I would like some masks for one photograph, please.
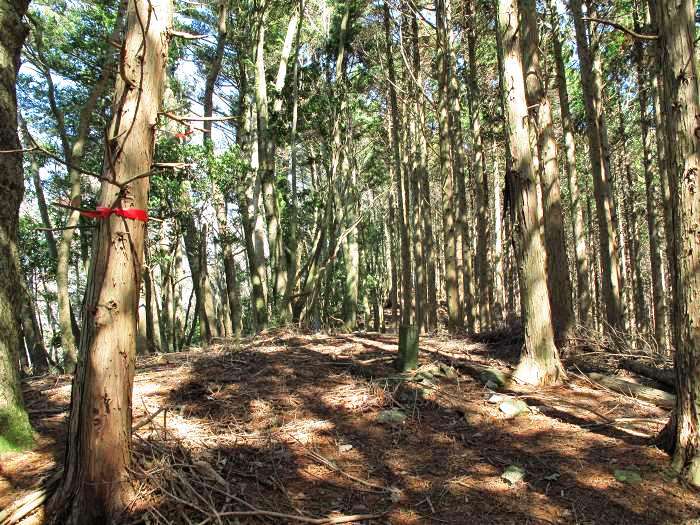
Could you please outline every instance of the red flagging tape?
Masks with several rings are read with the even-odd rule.
[[[117,208],[113,208],[98,206],[95,211],[80,211],[80,214],[87,217],[97,219],[105,219],[114,214],[125,218],[147,222],[148,220],[148,214],[146,210],[133,208],[129,209]]]

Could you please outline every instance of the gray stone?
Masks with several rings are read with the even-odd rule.
[[[528,405],[524,401],[517,399],[507,399],[500,404],[499,408],[506,416],[511,417],[515,417],[524,414],[529,413],[529,409]]]

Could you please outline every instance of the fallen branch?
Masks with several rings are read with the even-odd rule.
[[[613,391],[638,399],[649,402],[663,408],[672,409],[675,405],[675,395],[668,393],[664,391],[629,382],[615,377],[597,373],[588,373],[588,377],[597,383]]]
[[[254,511],[237,511],[223,512],[216,514],[220,517],[235,516],[265,516],[297,521],[317,525],[331,525],[356,522],[359,521],[381,518],[386,513],[378,514],[363,514],[321,518],[311,518],[302,516],[287,514],[272,511],[256,510]]]
[[[320,454],[307,448],[300,440],[293,436],[288,434],[294,440],[301,445],[306,455],[335,472],[344,476],[351,480],[359,483],[369,488],[385,493],[394,493],[397,489],[387,487],[369,482],[355,476],[346,472],[329,460]]]
[[[44,503],[62,476],[63,470],[61,469],[47,480],[42,488],[34,491],[13,503],[4,510],[0,512],[0,525],[12,525],[18,523]]]
[[[134,432],[138,430],[146,425],[152,421],[161,413],[168,408],[164,406],[160,408],[157,411],[150,415],[144,420],[140,422],[132,427],[132,432]]]
[[[642,375],[655,380],[664,385],[671,388],[671,391],[675,391],[675,372],[671,369],[665,369],[646,365],[635,360],[627,359],[623,359],[620,363],[621,367],[632,372]]]

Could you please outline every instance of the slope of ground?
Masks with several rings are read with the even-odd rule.
[[[416,524],[420,523],[485,524],[566,523],[594,524],[682,524],[700,516],[698,496],[667,477],[668,457],[650,444],[649,438],[662,427],[667,414],[659,408],[600,389],[573,373],[569,384],[530,392],[505,392],[497,399],[479,378],[478,367],[486,365],[508,371],[517,355],[517,348],[502,341],[488,344],[465,340],[429,338],[421,339],[421,369],[415,374],[398,376],[391,367],[397,344],[394,336],[377,334],[311,335],[275,330],[252,339],[179,354],[168,354],[140,360],[135,381],[134,498],[126,523],[299,523],[341,523],[345,515],[359,523]],[[64,424],[70,392],[68,377],[50,377],[26,381],[26,399],[40,442],[34,452],[4,456],[0,469],[0,510],[29,491],[59,467],[64,443]],[[518,417],[508,417],[499,406],[504,399],[525,401],[530,409]],[[513,464],[524,470],[524,479],[511,484],[500,476]],[[41,511],[26,522],[41,522]],[[143,423],[162,407],[156,418]]]

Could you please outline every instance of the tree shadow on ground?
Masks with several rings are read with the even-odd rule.
[[[611,432],[597,433],[565,421],[568,411],[546,411],[508,420],[486,398],[482,385],[470,377],[441,378],[431,381],[397,375],[391,366],[396,339],[386,335],[305,336],[273,333],[235,351],[206,352],[179,369],[165,400],[173,412],[166,435],[153,438],[160,447],[176,446],[187,449],[196,461],[206,461],[227,484],[224,493],[194,487],[213,509],[245,510],[241,503],[231,500],[231,494],[257,507],[286,513],[325,516],[334,511],[346,514],[387,512],[372,523],[651,523],[679,522],[699,514],[700,505],[691,493],[666,481],[660,473],[666,463],[665,455]],[[162,494],[160,501],[153,500],[154,509],[172,522],[197,522],[213,515],[198,502],[204,513]],[[526,470],[525,482],[510,486],[499,476],[508,465],[518,465]],[[615,480],[613,473],[616,468],[634,469],[641,474],[642,482],[634,487]],[[393,422],[381,420],[387,410],[399,410],[406,418]],[[561,387],[547,392],[551,397],[573,395]],[[258,523],[263,517],[238,518],[243,523]],[[234,517],[222,517],[222,523],[235,523]]]

